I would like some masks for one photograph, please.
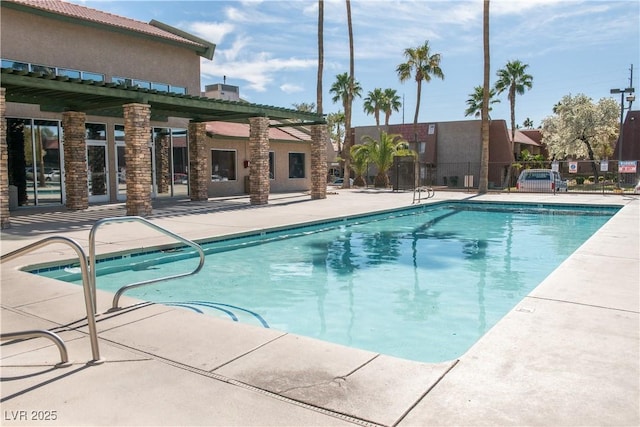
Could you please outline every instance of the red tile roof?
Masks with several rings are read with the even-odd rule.
[[[249,138],[250,128],[248,124],[229,122],[223,122],[215,121],[206,123],[206,131],[215,135],[225,137],[230,137]],[[269,130],[269,139],[274,140],[297,142],[310,142],[311,138],[310,135],[298,130],[297,132],[294,128],[281,128],[271,127]]]
[[[86,21],[119,28],[144,34],[175,41],[195,46],[202,46],[195,42],[163,30],[147,23],[142,22],[79,5],[70,3],[60,0],[2,0],[3,3],[14,3],[60,15]]]

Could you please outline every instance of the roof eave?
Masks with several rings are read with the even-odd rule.
[[[198,54],[208,60],[212,60],[214,55],[216,45],[214,43],[210,42],[191,34],[169,25],[155,20],[151,20],[148,24],[170,33],[199,44],[203,46],[202,50],[198,51]]]

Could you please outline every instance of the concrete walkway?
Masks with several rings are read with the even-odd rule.
[[[2,265],[2,332],[44,328],[58,333],[66,342],[72,364],[55,367],[61,358],[55,346],[42,338],[1,345],[1,379],[2,425],[95,425],[126,426],[150,425],[291,426],[375,425],[396,426],[457,425],[640,426],[640,203],[637,196],[490,194],[478,197],[469,193],[441,192],[428,202],[468,198],[491,201],[622,205],[620,211],[459,359],[439,364],[419,363],[189,312],[179,308],[144,303],[109,313],[112,295],[99,290],[97,297],[99,348],[103,363],[93,364],[82,287],[17,271],[20,266],[72,259],[74,252],[60,244],[49,246]],[[151,221],[187,238],[200,239],[410,206],[413,194],[378,191],[338,190],[321,201],[302,194],[272,195],[268,206],[252,207],[244,197],[197,202],[156,200]],[[80,212],[51,209],[22,209],[13,213],[12,228],[1,231],[2,255],[48,236],[63,235],[75,240],[88,251],[89,230],[98,218],[124,216],[124,205],[104,205]],[[96,235],[98,254],[166,244],[167,238],[133,223],[101,228]],[[139,303],[124,296],[122,305]]]

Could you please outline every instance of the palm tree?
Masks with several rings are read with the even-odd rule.
[[[401,83],[413,77],[417,83],[417,92],[416,107],[414,119],[414,133],[417,140],[417,127],[421,97],[422,80],[427,82],[431,81],[432,76],[444,79],[444,75],[440,67],[441,55],[437,53],[432,55],[428,39],[424,44],[415,48],[408,48],[404,50],[404,55],[407,62],[398,65],[396,69]]]
[[[293,103],[292,106],[293,106],[295,110],[303,112],[312,112],[316,111],[316,104],[314,103],[309,103],[303,102],[301,103]]]
[[[511,150],[513,155],[513,148],[516,128],[515,117],[515,103],[516,95],[523,95],[526,89],[531,89],[533,77],[525,72],[529,64],[523,64],[520,60],[515,60],[507,63],[505,67],[497,71],[498,80],[495,84],[495,88],[498,94],[508,90],[508,99],[510,103],[511,125]]]
[[[353,32],[351,8],[350,0],[346,0],[347,17],[349,41],[350,64],[349,75],[349,84],[347,94],[347,101],[345,105],[345,134],[344,155],[345,167],[343,188],[350,188],[350,166],[351,126],[352,105],[354,96],[356,94],[354,70],[354,49]]]
[[[323,31],[324,9],[324,0],[318,0],[318,59],[317,82],[317,114],[322,116],[323,112],[323,63],[324,59],[323,40]]]
[[[361,96],[362,89],[359,83],[355,80],[352,85],[347,72],[336,75],[336,80],[331,86],[330,91],[333,95],[332,101],[336,103],[340,101],[345,111],[344,116],[344,127],[345,133],[343,146],[341,152],[341,156],[345,163],[345,180],[348,186],[349,171],[350,165],[350,143],[350,115],[352,99],[356,96]],[[348,109],[349,114],[346,113]]]
[[[489,149],[489,142],[490,130],[489,126],[490,118],[489,114],[492,95],[490,87],[490,50],[489,27],[489,20],[490,0],[484,0],[483,5],[483,81],[482,95],[481,116],[482,123],[481,124],[482,144],[481,155],[481,165],[479,179],[478,190],[481,195],[488,191]]]
[[[340,111],[334,113],[329,113],[327,116],[327,123],[331,141],[332,140],[335,141],[338,148],[338,152],[342,152],[343,129],[345,120],[344,116],[344,112]]]
[[[402,135],[396,134],[388,134],[382,130],[379,140],[375,140],[366,134],[362,139],[364,143],[353,148],[365,152],[361,154],[367,157],[370,163],[375,165],[378,172],[374,180],[374,186],[377,188],[385,188],[389,186],[389,178],[387,173],[393,164],[393,158],[398,155],[402,156],[409,155],[415,156],[415,152],[409,149],[408,142],[402,138]]]
[[[374,90],[369,92],[366,98],[364,98],[364,111],[369,115],[373,114],[376,122],[376,126],[379,127],[380,117],[380,111],[384,109],[385,105],[385,96],[383,91],[379,88],[375,88]]]
[[[532,120],[528,117],[527,117],[524,122],[523,125],[525,128],[532,129],[534,126],[534,124]]]
[[[367,151],[361,148],[363,145],[355,145],[351,147],[351,158],[352,162],[351,165],[355,172],[356,176],[354,180],[354,186],[366,187],[366,180],[364,177],[367,171],[369,162]]]
[[[385,101],[384,105],[385,121],[385,126],[388,126],[390,118],[392,111],[398,112],[402,104],[396,90],[388,88],[384,92]]]
[[[469,98],[466,102],[468,106],[465,112],[465,116],[470,116],[472,115],[477,118],[481,117],[484,97],[484,90],[483,86],[476,86],[473,93],[469,94]],[[493,88],[489,88],[489,106],[488,111],[489,113],[492,109],[491,105],[500,102],[500,100],[495,98],[496,94],[496,90]],[[488,115],[489,119],[490,121],[490,115]]]

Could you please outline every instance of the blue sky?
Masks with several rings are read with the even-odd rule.
[[[491,72],[493,85],[496,71],[512,59],[529,65],[528,71],[533,77],[533,88],[516,99],[516,123],[521,124],[529,117],[537,128],[563,95],[583,93],[595,100],[612,96],[609,89],[629,87],[631,63],[634,67],[633,86],[640,91],[640,1],[590,0],[492,0],[490,14]],[[202,60],[202,85],[221,83],[225,75],[227,83],[239,86],[241,97],[250,102],[292,108],[294,103],[315,102],[317,69],[317,0],[278,1],[274,0],[224,1],[69,0],[75,3],[145,22],[155,19],[199,36],[217,45],[213,61]],[[424,122],[465,120],[466,99],[483,79],[482,18],[482,1],[380,0],[351,0],[354,33],[355,75],[363,89],[363,97],[354,101],[353,126],[375,125],[374,118],[363,113],[363,98],[376,88],[393,88],[404,100],[404,108],[391,116],[391,123],[411,123],[415,112],[416,84],[413,80],[400,84],[396,71],[397,65],[404,61],[403,50],[408,47],[416,47],[428,40],[434,53],[440,53],[445,80],[434,79],[423,87],[419,121]],[[325,0],[324,35],[324,113],[337,112],[342,106],[332,103],[329,89],[337,75],[350,69],[345,0]],[[493,107],[492,118],[509,120],[509,104],[505,92]],[[640,97],[632,109],[638,109]]]

